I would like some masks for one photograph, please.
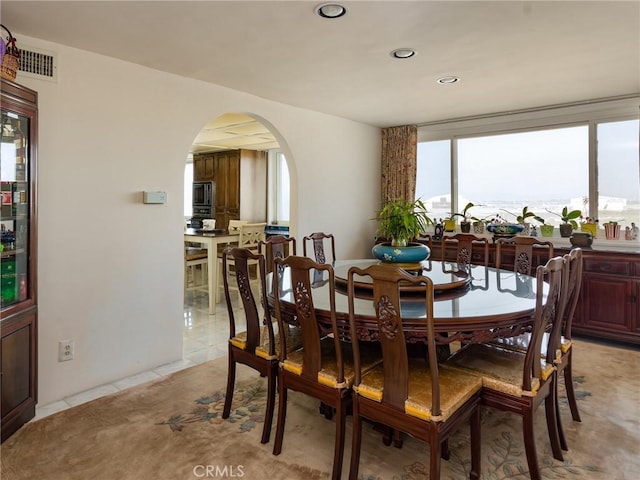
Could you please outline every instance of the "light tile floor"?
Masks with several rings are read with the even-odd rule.
[[[52,414],[97,398],[157,379],[175,372],[207,361],[226,356],[229,331],[228,317],[226,305],[223,301],[217,305],[216,315],[212,316],[208,315],[208,294],[198,292],[187,292],[185,296],[183,334],[183,358],[179,361],[163,365],[149,371],[144,372],[67,397],[62,400],[41,406],[37,404],[35,420],[40,419]]]

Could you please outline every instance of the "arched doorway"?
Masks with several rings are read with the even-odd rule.
[[[260,120],[243,113],[225,113],[204,125],[192,143],[187,164],[193,162],[193,181],[214,182],[215,192],[211,218],[216,218],[216,228],[226,228],[229,219],[236,218],[251,221],[259,221],[288,225],[289,221],[290,184],[287,161],[275,134]],[[206,208],[190,212],[189,169],[187,165],[185,184],[185,216],[194,215],[197,222],[201,218],[207,218]]]

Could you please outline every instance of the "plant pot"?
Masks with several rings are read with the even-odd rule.
[[[392,247],[390,242],[376,244],[372,249],[372,253],[374,257],[386,263],[417,263],[429,257],[430,253],[430,249],[426,245],[418,243],[410,243],[404,247]]]
[[[461,221],[460,224],[461,232],[466,233],[470,233],[471,227],[471,222],[465,221]]]
[[[523,236],[530,236],[531,230],[531,224],[527,222],[520,224],[523,225],[523,231],[518,235]]]
[[[444,220],[444,231],[447,232],[454,232],[455,230],[456,224],[455,220]]]
[[[484,233],[485,228],[485,224],[482,222],[476,221],[478,222],[473,222],[473,229],[475,234],[480,234]]]
[[[545,237],[552,237],[554,233],[554,227],[555,226],[551,225],[544,224],[540,226],[540,231],[542,236]]]
[[[559,225],[560,233],[561,237],[565,237],[566,238],[570,237],[573,231],[573,226],[569,223],[564,223]]]
[[[581,223],[581,231],[583,232],[590,233],[594,239],[597,237],[597,225],[596,223],[588,222],[584,222],[586,223]]]
[[[604,225],[605,231],[605,238],[609,240],[618,240],[620,235],[620,225],[618,224],[605,223]]]

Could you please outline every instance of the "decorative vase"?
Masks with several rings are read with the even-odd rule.
[[[590,249],[593,242],[593,239],[590,233],[574,232],[570,237],[570,242],[573,247],[578,247],[588,249]]]
[[[559,227],[561,237],[565,237],[566,238],[570,237],[573,231],[573,226],[569,223],[561,223]]]
[[[410,243],[406,246],[402,247],[391,246],[390,242],[376,244],[372,249],[372,253],[375,258],[387,263],[417,263],[428,258],[430,254],[430,249],[426,245],[419,243]]]
[[[455,230],[456,224],[455,220],[446,219],[448,220],[444,220],[444,231],[447,232],[454,232]]]
[[[540,226],[540,231],[542,236],[545,237],[552,237],[554,233],[554,226],[552,225],[544,224]]]

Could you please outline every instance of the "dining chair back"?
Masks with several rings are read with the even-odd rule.
[[[295,237],[287,237],[279,235],[276,235],[259,242],[258,251],[264,255],[265,255],[267,266],[267,272],[273,271],[273,262],[275,258],[284,258],[290,255],[296,255],[296,241]]]
[[[449,360],[450,364],[482,377],[482,403],[490,407],[518,414],[522,417],[524,444],[531,480],[541,480],[541,474],[538,462],[534,428],[535,410],[544,401],[547,427],[553,456],[558,460],[563,460],[557,421],[556,390],[557,374],[553,360],[560,330],[554,327],[562,321],[565,302],[563,278],[565,273],[565,259],[561,257],[554,257],[545,264],[537,267],[535,286],[536,301],[528,344],[525,350],[513,348],[499,343],[468,344],[454,353]],[[545,356],[541,355],[541,351],[548,352]],[[545,349],[541,346],[546,341]]]
[[[500,238],[495,241],[496,249],[496,259],[495,261],[497,269],[504,269],[511,267],[514,272],[531,276],[533,265],[543,264],[553,257],[554,251],[553,243],[539,240],[534,237],[516,236],[509,238]],[[540,260],[536,260],[534,253],[541,256]]]
[[[335,239],[333,234],[327,234],[323,232],[315,232],[303,238],[303,255],[307,257],[307,244],[312,244],[315,261],[322,264],[327,263],[333,264],[336,260],[335,247]],[[329,262],[327,260],[325,247],[330,247],[331,256]]]
[[[241,224],[239,229],[238,248],[243,248],[251,251],[252,253],[257,254],[258,252],[260,242],[265,240],[265,229],[266,223],[245,223]],[[223,252],[218,252],[219,271],[218,288],[216,294],[216,303],[220,303],[220,291],[223,287],[223,269],[221,267]],[[233,259],[231,256],[227,262],[229,267],[226,274],[229,275],[233,275],[235,270],[233,268]],[[254,265],[254,270],[257,263],[255,260],[249,260],[249,265]],[[230,289],[236,289],[232,285]],[[248,278],[251,279],[252,275]]]
[[[430,443],[430,479],[440,479],[440,464],[442,456],[448,457],[448,449],[442,450],[450,435],[467,421],[471,427],[471,467],[470,478],[477,479],[480,474],[480,406],[481,378],[437,363],[433,308],[433,282],[428,277],[411,275],[399,268],[386,265],[374,265],[364,269],[353,267],[348,272],[348,295],[350,332],[356,332],[356,284],[364,277],[370,277],[372,284],[372,300],[375,307],[378,334],[373,335],[381,344],[383,360],[381,364],[366,372],[361,370],[361,348],[364,343],[352,337],[355,374],[353,397],[353,429],[350,479],[357,480],[359,467],[362,431],[362,418],[377,422]],[[424,357],[408,357],[400,305],[400,284],[424,287],[426,315],[424,331],[428,355]]]
[[[447,258],[446,249],[447,245],[454,245],[456,250],[455,257],[455,262],[459,270],[468,270],[471,264],[476,264],[488,266],[489,252],[488,243],[488,239],[483,237],[479,237],[473,234],[463,233],[459,233],[451,236],[443,236],[441,240],[441,246],[443,265],[444,269],[444,262]],[[477,250],[482,250],[479,258],[481,262],[475,262],[475,258]]]
[[[285,329],[288,321],[295,321],[301,330],[302,348],[295,351],[286,348],[286,338],[281,345],[278,379],[278,411],[276,433],[273,454],[277,455],[281,453],[285,428],[288,391],[294,390],[316,398],[336,411],[336,423],[332,477],[336,480],[341,478],[344,449],[347,407],[351,404],[350,390],[353,380],[353,367],[350,344],[343,341],[345,333],[338,328],[335,305],[335,279],[333,267],[328,264],[320,264],[307,257],[291,255],[285,258],[274,258],[274,272],[279,272],[282,266],[283,275],[273,275],[274,292],[282,292],[286,290],[281,283],[289,279],[287,295],[275,295],[275,314],[280,332]],[[322,294],[328,300],[331,323],[326,331],[322,331],[315,312],[314,299]],[[295,314],[285,318],[283,303],[285,299],[295,307]],[[327,288],[314,288],[319,277],[325,277]],[[374,362],[368,359],[361,362],[367,366]],[[381,361],[378,353],[374,361]]]
[[[228,232],[230,233],[239,232],[242,225],[249,223],[247,220],[236,220],[233,219],[229,220],[228,228]]]

